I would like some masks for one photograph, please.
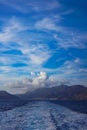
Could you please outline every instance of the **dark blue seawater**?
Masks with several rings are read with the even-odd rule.
[[[39,102],[31,102],[27,104],[24,106],[19,107],[12,110],[7,111],[3,112],[0,112],[0,130],[87,130],[87,114],[78,113],[57,104],[54,104],[50,102],[41,101]]]

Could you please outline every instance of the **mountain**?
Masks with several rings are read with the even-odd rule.
[[[59,86],[50,88],[40,88],[31,92],[32,93],[28,92],[22,95],[20,95],[21,98],[29,100],[87,100],[87,87],[81,86],[83,85],[76,85],[70,86],[63,85]]]
[[[10,101],[15,100],[19,100],[19,97],[16,96],[8,93],[9,92],[4,91],[0,91],[0,100],[4,100],[8,101],[9,100]]]
[[[12,109],[16,107],[22,106],[23,105],[27,103],[27,101],[21,99],[15,95],[9,94],[8,92],[4,91],[0,91],[0,111],[4,111]]]

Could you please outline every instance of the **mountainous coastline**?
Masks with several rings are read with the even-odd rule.
[[[35,100],[87,100],[87,87],[80,85],[76,85],[70,86],[63,85],[59,86],[50,88],[40,88],[35,90],[31,92],[28,92],[19,96],[19,97],[27,100],[32,100],[30,99]]]
[[[15,100],[20,100],[19,97],[18,97],[15,95],[9,94],[8,92],[4,91],[0,91],[0,100],[4,100],[8,101]]]
[[[16,107],[18,107],[22,106],[31,101],[41,101],[45,100],[53,102],[51,103],[56,103],[64,106],[76,111],[84,113],[87,113],[86,109],[87,107],[87,87],[80,85],[66,86],[68,85],[60,85],[62,86],[58,86],[50,88],[39,88],[31,92],[27,92],[24,94],[19,95],[15,95],[9,94],[10,93],[4,91],[0,91],[0,111],[4,111],[12,109]]]
[[[27,103],[25,100],[23,100],[15,95],[9,94],[8,92],[4,91],[0,91],[0,111],[4,111],[13,109],[13,108],[21,106]]]

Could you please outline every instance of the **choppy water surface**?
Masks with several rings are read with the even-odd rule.
[[[87,130],[87,114],[83,114],[75,112],[72,111],[66,108],[59,105],[48,102],[32,102],[22,107],[16,108],[15,109],[4,112],[0,112],[0,130]]]

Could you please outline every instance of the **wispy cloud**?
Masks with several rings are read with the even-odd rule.
[[[18,33],[27,29],[27,28],[22,25],[21,24],[21,23],[17,21],[17,19],[13,17],[12,19],[11,17],[11,19],[7,21],[6,25],[2,28],[2,32],[0,34],[0,42],[2,43],[15,42],[16,36],[17,38],[17,33]]]
[[[54,20],[50,18],[45,18],[41,20],[36,22],[35,27],[38,29],[42,29],[49,30],[52,31],[50,30],[57,31],[61,31],[61,27],[59,25],[59,27],[55,24],[55,20]],[[59,18],[59,20],[60,20],[60,19]],[[58,21],[57,20],[57,22],[58,22]]]
[[[87,68],[81,68],[80,67],[79,72],[83,72],[87,73]]]
[[[23,48],[23,45],[20,49],[24,55],[26,55],[29,59],[31,64],[41,65],[42,64],[46,62],[51,56],[50,49],[49,51],[48,47],[43,44],[36,44],[38,45],[33,44],[35,45],[25,46]]]
[[[76,58],[74,61],[74,62],[79,64],[81,62],[80,58]]]
[[[78,11],[78,14],[74,9],[69,7],[64,4],[62,4],[62,1],[56,0],[45,0],[47,1],[41,0],[18,0],[12,1],[14,0],[9,0],[9,2],[6,0],[0,0],[1,7],[0,10],[2,13],[2,15],[0,15],[0,46],[0,79],[4,80],[2,82],[7,84],[7,79],[9,82],[9,78],[12,82],[13,83],[10,82],[8,86],[13,86],[11,85],[15,84],[13,88],[18,87],[19,90],[22,85],[22,90],[25,91],[29,88],[29,86],[33,87],[35,86],[39,87],[40,85],[43,86],[47,85],[48,86],[54,85],[55,86],[58,82],[59,81],[64,82],[68,80],[69,78],[73,79],[78,82],[80,77],[86,77],[87,70],[85,69],[87,68],[86,63],[87,61],[84,59],[87,59],[86,52],[87,47],[86,43],[87,39],[87,33],[86,29],[87,28],[82,25],[84,22],[86,17],[84,16],[83,15],[84,19],[80,21],[79,22],[77,17],[79,13],[82,19],[81,12]],[[75,55],[73,52],[75,48]],[[49,75],[51,76],[47,76],[47,72]],[[1,81],[1,86],[3,86]],[[73,19],[71,20],[72,15]],[[78,25],[76,24],[79,23]],[[75,23],[75,28],[74,26]],[[4,81],[5,78],[5,83]]]
[[[54,37],[57,42],[58,46],[65,49],[70,48],[76,48],[83,49],[87,46],[83,43],[82,44],[82,39],[84,38],[80,37],[78,33],[74,34],[72,33],[74,32],[69,32],[64,34],[63,32],[62,36],[60,36],[56,35],[58,34],[54,35]]]
[[[27,72],[32,71],[33,68],[34,70],[39,67],[43,69],[43,66],[48,60],[51,56],[52,55],[51,51],[47,45],[43,43],[36,43],[37,36],[35,40],[34,38],[34,43],[31,42],[31,37],[27,36],[29,35],[29,32],[27,32],[28,28],[28,27],[25,26],[15,18],[11,18],[3,27],[1,32],[0,33],[1,50],[0,65],[5,67],[1,67],[0,70],[3,70],[2,73],[6,74],[6,67],[10,75],[12,72],[14,76],[16,74],[18,74],[19,75],[21,71],[25,73],[24,74]],[[24,33],[26,30],[26,36],[24,37],[22,37],[22,32]],[[18,65],[19,63],[21,65],[18,67],[15,65]],[[13,53],[15,50],[16,54],[14,53]],[[27,65],[23,67],[22,65]],[[13,49],[13,52],[12,51]]]
[[[64,49],[72,48],[76,48],[83,49],[86,47],[85,41],[86,43],[86,37],[85,37],[87,34],[87,33],[81,34],[82,33],[75,31],[74,33],[74,30],[70,29],[71,28],[65,26],[61,26],[61,18],[62,20],[61,16],[62,17],[60,14],[56,23],[56,19],[55,17],[53,18],[48,17],[47,19],[47,17],[42,19],[42,20],[37,21],[35,25],[36,29],[44,31],[49,31],[50,33],[50,30],[52,34],[57,43],[58,47],[60,47]]]
[[[36,11],[52,10],[60,7],[62,5],[56,0],[45,0],[47,1],[37,0],[38,1],[34,0],[33,1],[31,0],[27,1],[29,0],[22,1],[24,0],[19,1],[15,0],[16,1],[10,0],[9,1],[9,2],[5,0],[1,0],[0,3],[1,3],[8,6],[9,7],[10,7],[22,13],[27,13],[33,11],[31,10]]]

